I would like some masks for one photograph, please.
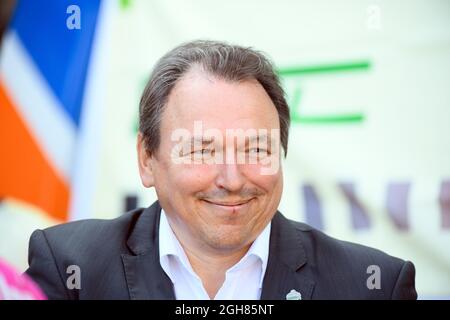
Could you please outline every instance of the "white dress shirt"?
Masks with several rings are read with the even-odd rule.
[[[240,261],[226,271],[224,282],[214,298],[216,300],[241,300],[246,299],[259,301],[268,258],[271,222],[269,223],[253,243],[248,251]],[[163,269],[171,280],[174,286],[175,296],[177,300],[208,300],[210,299],[199,277],[193,270],[184,250],[172,230],[167,219],[165,212],[161,209],[161,215],[159,229],[159,241],[160,263]]]

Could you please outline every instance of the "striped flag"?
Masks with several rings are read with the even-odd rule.
[[[18,0],[9,28],[4,36],[0,57],[0,201],[14,199],[32,206],[52,219],[63,221],[88,217],[91,213],[91,196],[93,192],[93,183],[103,104],[107,38],[113,2],[96,0],[63,1],[59,0]]]

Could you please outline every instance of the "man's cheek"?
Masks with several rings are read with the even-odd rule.
[[[261,170],[264,168],[260,165],[256,165],[254,166],[249,166],[249,170],[247,170],[247,176],[251,182],[262,189],[267,192],[274,190],[275,185],[279,183],[279,181],[282,177],[281,176],[281,169],[277,170],[274,174],[261,174]]]
[[[191,186],[191,188],[198,184],[204,184],[213,181],[214,177],[214,169],[212,165],[202,164],[192,164],[190,165],[184,165],[177,170],[178,174],[178,181],[187,184]]]

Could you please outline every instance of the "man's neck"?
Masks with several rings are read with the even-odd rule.
[[[184,250],[194,271],[200,278],[206,291],[211,299],[215,297],[218,291],[223,284],[225,279],[225,275],[226,271],[240,261],[249,249],[250,245],[247,246],[237,251],[231,252],[226,252],[214,253],[199,249],[194,246],[184,246],[182,245]]]

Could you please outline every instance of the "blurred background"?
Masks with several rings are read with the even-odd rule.
[[[288,157],[283,164],[285,184],[280,210],[289,218],[308,223],[335,237],[379,248],[392,255],[413,261],[416,267],[416,284],[420,299],[450,298],[450,0],[424,0],[348,0],[344,1],[258,0],[237,1],[183,0],[1,0],[0,8],[0,256],[21,271],[26,269],[29,236],[33,230],[72,220],[91,218],[114,218],[137,206],[149,206],[156,198],[154,190],[143,189],[139,179],[135,148],[140,96],[156,60],[170,49],[182,42],[200,38],[222,40],[262,50],[274,61],[286,92],[292,115]]]

